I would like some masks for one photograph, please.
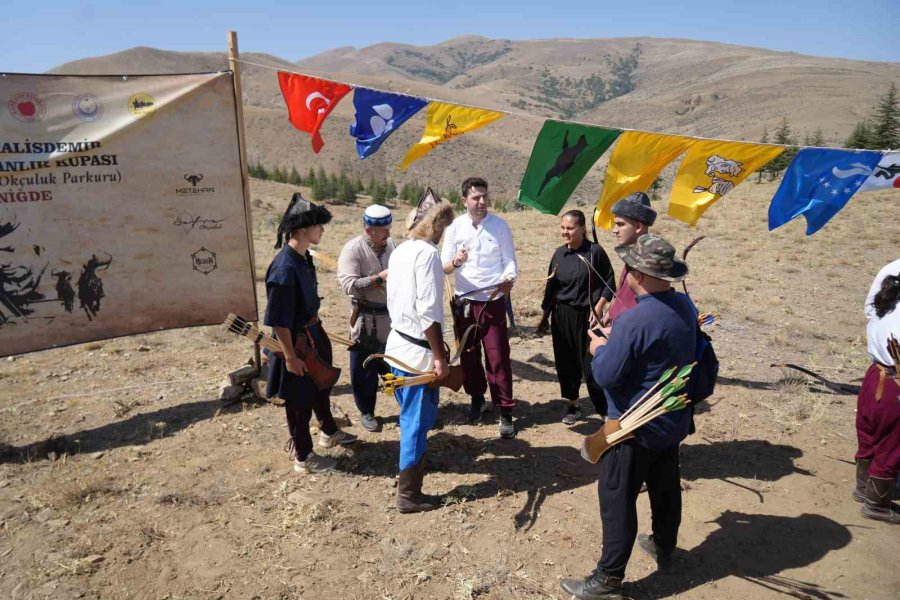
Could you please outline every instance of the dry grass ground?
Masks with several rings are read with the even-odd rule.
[[[563,598],[557,579],[590,571],[598,555],[600,538],[595,468],[578,457],[579,437],[597,427],[593,415],[570,430],[559,422],[561,410],[549,338],[533,337],[541,286],[523,281],[512,294],[521,334],[512,343],[520,435],[513,441],[498,440],[495,424],[466,425],[464,396],[442,392],[443,429],[431,434],[426,492],[447,494],[447,506],[431,513],[403,516],[393,509],[399,437],[394,400],[381,396],[378,411],[387,421],[383,432],[367,435],[356,423],[349,429],[361,437],[356,447],[326,451],[340,460],[337,473],[298,477],[282,448],[286,438],[283,410],[271,404],[222,407],[216,399],[219,380],[248,359],[249,345],[212,327],[163,332],[32,354],[0,363],[3,397],[0,424],[0,598],[194,599],[301,598],[379,599],[446,598],[464,599]],[[656,573],[649,558],[636,551],[628,567],[626,591],[635,598],[894,598],[898,588],[896,529],[863,519],[852,499],[855,399],[769,366],[773,361],[810,365],[837,382],[858,383],[867,365],[862,301],[876,271],[898,255],[897,191],[858,196],[826,229],[808,239],[800,222],[767,233],[765,212],[776,185],[746,183],[708,212],[696,232],[663,216],[657,231],[681,247],[699,233],[708,236],[691,254],[690,289],[701,310],[721,312],[720,325],[711,331],[723,366],[719,388],[682,451],[684,509],[675,573]],[[515,234],[523,280],[541,277],[557,240],[555,218],[524,211],[506,215]],[[259,275],[272,255],[272,231],[292,189],[276,183],[252,182]],[[320,250],[332,256],[359,228],[361,206],[337,206]],[[325,327],[340,333],[348,310],[332,272],[320,272]],[[355,416],[345,374],[333,394],[334,403]],[[645,495],[638,500],[641,531],[649,530],[649,507]],[[347,369],[346,354],[338,351],[336,363]],[[603,232],[601,242],[609,251],[612,237]]]

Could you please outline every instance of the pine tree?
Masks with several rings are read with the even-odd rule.
[[[374,189],[370,189],[370,193],[372,200],[374,204],[383,204],[386,200],[386,191],[387,193],[386,185],[382,182],[378,182],[376,181],[373,186]]]
[[[369,195],[373,195],[377,185],[377,182],[373,174],[369,179],[367,184],[365,190]]]
[[[392,180],[388,180],[386,184],[385,196],[387,200],[392,200],[396,198],[398,194],[397,188],[395,182]]]
[[[315,182],[319,182],[327,188],[328,184],[328,179],[326,174],[322,166],[319,166],[315,174]]]
[[[343,203],[348,204],[352,203],[356,201],[356,194],[352,184],[348,179],[344,178],[339,185],[337,196],[338,200]]]
[[[825,147],[826,143],[823,132],[821,128],[817,128],[815,132],[810,136],[807,144],[805,145],[812,147]]]
[[[364,192],[364,187],[362,182],[359,176],[355,176],[352,181],[353,188],[355,193],[359,194]]]
[[[276,168],[272,171],[271,178],[272,180],[277,182],[282,183],[286,182],[287,177],[283,169],[279,166],[274,167]]]
[[[293,185],[298,186],[303,183],[300,174],[295,166],[292,166],[291,172],[288,177],[288,182]]]
[[[774,139],[775,143],[789,146],[784,152],[768,163],[764,168],[770,175],[772,179],[777,178],[781,172],[785,170],[792,161],[798,150],[793,132],[790,127],[787,117],[783,117],[780,126],[775,130]]]
[[[660,191],[662,187],[662,178],[658,176],[654,180],[649,187],[649,194],[650,198],[654,201],[660,201]]]
[[[305,179],[307,185],[311,187],[315,184],[316,180],[316,175],[314,171],[313,167],[310,167],[308,171],[307,175]]]
[[[264,165],[260,162],[258,165],[258,177],[261,179],[267,180],[270,178],[270,174]]]
[[[865,119],[858,122],[850,136],[844,141],[844,148],[861,149],[871,148],[874,147],[872,141],[872,133],[870,125]]]
[[[895,83],[891,83],[889,89],[880,99],[873,118],[872,137],[872,148],[881,150],[900,149],[900,101]]]
[[[763,144],[767,144],[769,141],[769,135],[768,130],[766,127],[759,141]],[[757,172],[758,177],[757,178],[757,183],[761,183],[763,175],[765,171],[765,165],[764,167],[759,168]]]

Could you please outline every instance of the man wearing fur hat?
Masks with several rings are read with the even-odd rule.
[[[319,390],[311,377],[307,375],[304,361],[296,355],[295,347],[298,337],[303,336],[309,346],[316,349],[321,359],[327,363],[332,363],[332,349],[318,316],[320,302],[315,268],[308,247],[319,242],[332,215],[327,209],[307,201],[295,192],[279,226],[275,248],[281,250],[274,258],[266,273],[267,304],[264,323],[273,328],[274,335],[281,347],[281,356],[272,353],[269,358],[267,397],[278,396],[284,400],[289,436],[289,446],[296,472],[316,473],[333,469],[337,462],[332,458],[315,454],[309,429],[310,416],[315,413],[320,429],[318,445],[326,448],[353,443],[357,437],[338,428],[330,411],[330,388]]]
[[[472,177],[462,183],[462,200],[467,212],[458,217],[448,229],[443,243],[441,256],[445,274],[455,273],[455,295],[453,303],[458,337],[472,325],[478,325],[474,340],[462,355],[462,364],[465,374],[465,392],[471,396],[470,422],[478,422],[485,404],[485,392],[490,389],[492,402],[500,409],[499,432],[501,438],[514,438],[516,433],[512,415],[516,402],[513,396],[509,338],[507,324],[505,295],[510,292],[517,274],[517,264],[511,231],[507,223],[496,215],[489,213],[488,184],[484,179]],[[482,346],[485,354],[483,367],[481,359]]]
[[[636,430],[633,438],[613,446],[600,459],[598,490],[602,527],[602,546],[597,568],[585,579],[565,578],[559,583],[565,591],[582,600],[621,598],[621,585],[637,534],[637,498],[642,485],[646,482],[652,514],[652,535],[638,535],[639,546],[656,559],[659,569],[670,567],[681,517],[681,495],[679,465],[679,445],[688,434],[691,418],[690,410],[680,410],[661,415]],[[654,386],[664,371],[673,366],[680,368],[692,362],[696,356],[697,314],[689,298],[672,290],[671,283],[683,280],[688,272],[687,264],[676,257],[674,248],[662,238],[647,233],[630,246],[617,246],[616,251],[628,267],[626,284],[635,295],[637,304],[618,317],[608,339],[590,332],[593,376],[607,397],[609,418],[618,419]]]
[[[635,192],[615,203],[611,210],[614,217],[613,233],[617,246],[633,246],[642,235],[648,234],[657,217],[657,213],[650,205],[650,198],[645,192]],[[636,305],[636,299],[633,293],[625,283],[628,269],[627,265],[623,269],[619,278],[616,296],[609,308],[608,312],[602,318],[602,326],[608,326],[622,313]]]
[[[444,281],[440,257],[436,246],[446,228],[453,220],[453,206],[445,200],[438,203],[429,190],[408,218],[408,240],[400,244],[392,253],[389,265],[390,276],[387,282],[387,304],[392,326],[386,345],[386,359],[395,377],[409,377],[421,372],[433,372],[438,380],[447,376],[449,371],[443,338],[444,311],[443,306]],[[401,430],[397,506],[401,513],[419,512],[438,508],[440,499],[422,494],[427,436],[437,417],[439,396],[437,388],[424,385],[397,388],[395,397],[400,407],[399,425]]]
[[[386,282],[388,277],[387,264],[396,244],[391,238],[392,215],[389,209],[380,205],[371,205],[365,211],[363,217],[364,234],[347,242],[339,255],[337,277],[343,291],[351,298],[352,308],[350,315],[350,338],[356,342],[350,349],[351,386],[355,402],[360,414],[360,424],[369,432],[380,431],[380,425],[374,414],[379,373],[387,372],[383,362],[375,361],[363,368],[363,363],[370,354],[383,352],[390,328],[390,319],[386,303]]]

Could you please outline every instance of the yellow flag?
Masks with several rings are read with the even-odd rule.
[[[612,204],[636,191],[646,192],[661,170],[696,141],[692,138],[634,131],[627,131],[621,135],[613,152],[606,172],[606,176],[595,216],[595,224],[609,230],[613,227]]]
[[[685,157],[674,180],[668,212],[672,217],[694,226],[705,211],[722,196],[746,179],[750,174],[782,153],[785,149],[779,146],[710,140],[695,142]]]
[[[410,148],[397,170],[405,170],[413,162],[424,156],[438,146],[464,134],[484,126],[502,117],[503,113],[468,107],[438,102],[432,102],[428,105],[427,112],[425,130],[421,140]]]

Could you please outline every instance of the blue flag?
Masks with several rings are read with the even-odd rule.
[[[427,100],[409,96],[381,92],[364,88],[356,88],[353,101],[356,111],[356,120],[350,127],[350,135],[357,138],[356,144],[359,157],[363,159],[375,153],[391,133],[428,103]]]
[[[805,217],[807,224],[806,234],[811,235],[820,229],[837,213],[842,209],[865,181],[879,162],[883,153],[872,151],[855,151],[821,148],[807,148],[799,151],[791,163],[769,207],[769,230],[774,229],[801,215]]]

